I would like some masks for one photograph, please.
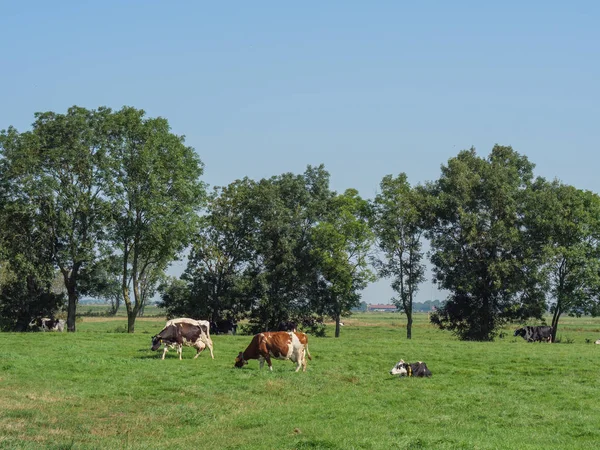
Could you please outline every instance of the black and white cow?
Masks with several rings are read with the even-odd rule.
[[[210,322],[206,320],[199,320],[188,318],[177,318],[166,321],[165,328],[171,325],[182,324],[184,323],[192,325],[197,326],[201,329],[202,333],[199,338],[200,341],[204,343],[204,345],[208,347],[211,355],[211,358],[214,359],[213,348],[213,344],[212,340],[210,336]],[[165,347],[164,353],[166,353],[168,349]],[[196,356],[201,352],[199,348]],[[190,343],[185,345],[191,345]]]
[[[427,367],[425,363],[420,361],[415,363],[406,363],[402,359],[388,372],[392,375],[398,375],[401,377],[405,376],[412,377],[431,377],[432,373]]]
[[[169,324],[166,326],[156,335],[152,337],[151,351],[157,351],[163,343],[165,345],[162,357],[163,361],[169,348],[176,348],[180,361],[182,358],[182,349],[183,345],[190,346],[196,348],[197,352],[194,359],[198,357],[200,353],[206,346],[205,341],[202,337],[205,334],[200,326],[184,322]]]
[[[525,326],[514,331],[514,336],[520,336],[528,342],[540,342],[544,341],[550,343],[552,342],[553,327],[549,326]]]
[[[48,332],[52,331],[63,332],[64,330],[65,321],[61,319],[45,318],[36,318],[29,323],[30,330]]]

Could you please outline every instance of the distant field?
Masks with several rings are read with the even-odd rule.
[[[99,304],[80,304],[78,307],[78,314],[83,316],[102,315],[106,315],[110,309],[109,305]],[[154,305],[147,305],[144,310],[144,317],[163,316],[165,314],[164,310]],[[117,312],[116,317],[126,317],[127,315],[126,309],[124,305],[119,308]]]
[[[164,448],[247,449],[589,449],[598,448],[600,345],[585,343],[600,338],[600,318],[566,318],[559,329],[560,344],[529,344],[511,335],[515,326],[507,328],[507,336],[492,343],[461,342],[427,324],[427,314],[418,314],[411,341],[406,340],[405,315],[363,312],[345,320],[340,339],[310,337],[309,346],[313,358],[306,373],[294,373],[294,365],[287,361],[274,361],[274,373],[259,370],[257,360],[242,369],[233,369],[233,358],[249,343],[249,336],[214,336],[215,361],[206,352],[193,361],[194,350],[185,347],[183,362],[171,350],[164,361],[149,349],[151,336],[162,328],[164,317],[138,318],[134,335],[125,334],[126,318],[84,317],[77,323],[78,333],[0,333],[0,448],[111,449],[160,449]],[[399,379],[387,373],[400,358],[410,361],[425,360],[433,373],[432,379]]]

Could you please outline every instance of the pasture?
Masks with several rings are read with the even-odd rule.
[[[159,449],[163,448],[246,449],[538,449],[596,449],[600,440],[598,393],[600,389],[600,345],[585,343],[600,338],[600,318],[564,318],[558,333],[562,344],[529,344],[511,335],[516,325],[508,328],[506,337],[491,343],[461,342],[427,324],[425,314],[417,314],[411,342],[406,339],[405,315],[361,312],[344,321],[340,339],[308,337],[312,357],[306,373],[294,373],[294,363],[274,360],[274,371],[259,370],[257,360],[242,369],[233,369],[234,357],[251,341],[249,336],[213,336],[215,360],[206,352],[193,361],[194,350],[185,346],[181,362],[171,350],[163,362],[159,352],[150,352],[150,337],[164,326],[164,318],[138,318],[135,335],[124,334],[125,318],[91,317],[78,323],[78,333],[0,333],[0,448],[37,449]],[[399,359],[425,361],[433,373],[432,379],[394,378],[388,372]]]

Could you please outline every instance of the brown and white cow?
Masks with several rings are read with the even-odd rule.
[[[206,320],[199,320],[188,318],[177,318],[166,321],[165,327],[174,324],[185,323],[198,326],[203,330],[203,334],[200,338],[204,344],[208,347],[211,355],[211,358],[214,359],[213,348],[213,344],[212,340],[210,336],[210,322]]]
[[[200,353],[206,346],[202,338],[204,332],[200,326],[188,323],[177,323],[170,324],[162,329],[160,333],[152,337],[152,342],[151,351],[157,351],[163,343],[165,345],[162,358],[164,360],[169,347],[175,347],[179,355],[179,359],[182,360],[182,349],[183,345],[190,346],[196,348],[197,352],[194,359],[198,357]]]
[[[280,331],[282,332],[264,332],[255,335],[245,351],[239,353],[235,361],[235,367],[241,368],[251,359],[258,359],[261,370],[266,360],[270,371],[272,371],[271,357],[283,360],[290,360],[297,363],[296,372],[302,367],[303,371],[306,371],[306,366],[305,351],[308,352],[308,343],[307,336],[303,333]],[[309,352],[308,354],[309,359],[312,359]]]

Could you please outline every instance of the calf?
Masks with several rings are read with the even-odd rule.
[[[545,341],[551,344],[552,340],[553,327],[549,326],[525,326],[514,331],[514,336],[520,336],[528,342],[538,342]]]
[[[209,349],[212,359],[214,359],[213,348],[213,344],[212,340],[210,336],[210,322],[206,320],[199,320],[188,318],[175,318],[167,321],[165,327],[176,324],[185,323],[197,326],[201,328],[202,332],[200,339]]]
[[[431,373],[424,362],[408,363],[404,362],[402,359],[388,372],[392,375],[398,375],[401,377],[405,376],[412,377],[431,377]]]
[[[290,360],[297,364],[296,371],[297,373],[302,366],[303,371],[306,371],[305,351],[308,352],[307,345],[307,336],[303,333],[285,332],[267,332],[256,334],[244,352],[240,352],[235,361],[235,367],[240,368],[247,364],[249,359],[258,359],[261,370],[266,360],[270,371],[272,371],[271,357],[284,360]],[[309,352],[308,354],[309,359],[311,359]]]
[[[175,347],[179,355],[179,359],[182,360],[182,348],[184,344],[198,349],[194,359],[198,357],[200,353],[206,346],[202,339],[203,331],[199,326],[184,322],[166,325],[159,333],[152,337],[152,342],[151,351],[157,351],[163,343],[165,346],[162,357],[163,361],[169,347]]]

